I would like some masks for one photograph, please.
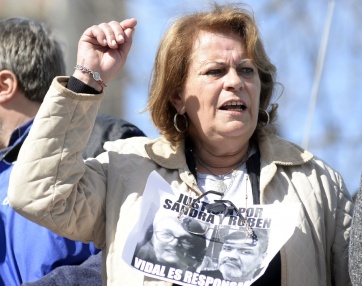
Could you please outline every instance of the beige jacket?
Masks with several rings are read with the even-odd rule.
[[[132,138],[105,144],[109,152],[84,163],[81,156],[81,152],[85,146],[100,103],[101,95],[75,94],[65,88],[68,78],[60,77],[55,79],[36,118],[32,129],[22,148],[12,174],[9,191],[9,202],[19,213],[59,234],[69,238],[86,242],[93,241],[103,250],[105,264],[104,275],[107,285],[172,285],[166,282],[152,281],[126,265],[121,258],[124,244],[139,215],[142,195],[148,175],[155,170],[173,186],[185,191],[190,189],[199,194],[195,179],[188,169],[185,159],[183,142],[173,146],[162,137],[155,140],[144,138]],[[350,196],[339,174],[308,152],[274,135],[265,135],[260,138],[259,143],[261,154],[261,168],[260,183],[262,204],[270,204],[274,202],[299,202],[303,205],[298,224],[294,233],[281,250],[282,285],[299,286],[350,285],[347,265],[348,257],[348,243],[353,207]]]

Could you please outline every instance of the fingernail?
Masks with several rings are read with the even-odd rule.
[[[118,35],[118,40],[120,41],[124,40],[124,37],[122,35]]]
[[[112,40],[112,45],[117,45],[116,41],[114,40]]]

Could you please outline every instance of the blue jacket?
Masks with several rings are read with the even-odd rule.
[[[9,205],[7,199],[7,193],[9,178],[13,165],[16,160],[20,148],[27,135],[32,124],[32,120],[23,125],[13,132],[8,148],[0,150],[0,213],[1,217],[0,222],[0,286],[20,285],[24,282],[30,282],[38,280],[58,266],[67,265],[79,265],[91,255],[100,252],[91,244],[86,244],[69,240],[53,233],[47,229],[32,222],[24,218],[13,210]]]

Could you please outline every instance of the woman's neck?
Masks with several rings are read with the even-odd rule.
[[[205,173],[209,173],[213,175],[223,175],[231,172],[238,167],[244,163],[247,159],[250,152],[250,145],[248,141],[247,143],[240,147],[232,151],[221,150],[222,146],[216,150],[205,148],[199,146],[195,148],[197,150],[193,150],[195,158],[196,165],[199,172]]]

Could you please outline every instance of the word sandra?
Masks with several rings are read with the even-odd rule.
[[[192,201],[194,199],[190,197],[180,193],[179,199],[175,202],[169,199],[166,199],[163,206],[165,208],[179,213],[182,212],[187,216],[192,217],[205,222],[215,224],[215,215],[219,215],[206,210],[206,206],[210,203],[204,202],[197,202],[191,206],[186,212],[185,210]],[[244,208],[240,208],[239,211],[245,218],[250,227],[263,228],[271,228],[271,218],[263,218],[263,208],[257,207],[251,207],[246,209]],[[227,224],[231,226],[244,226],[243,219],[237,216],[229,216]]]

